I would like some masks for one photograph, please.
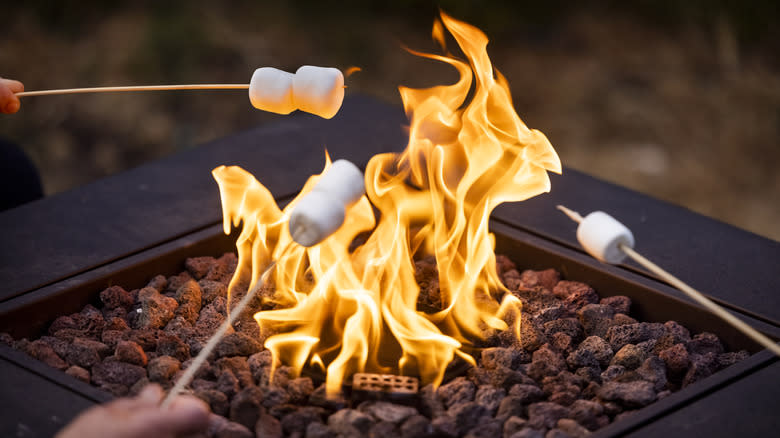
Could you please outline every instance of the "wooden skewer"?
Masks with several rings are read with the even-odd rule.
[[[715,315],[778,356],[780,356],[780,346],[769,338],[744,322],[708,298],[704,295],[640,254],[632,248],[621,243],[617,247],[629,257],[667,282],[681,291]],[[580,214],[563,206],[560,205],[556,207],[565,213],[569,218],[578,223],[582,222],[583,218]]]
[[[238,304],[230,313],[227,318],[218,329],[185,372],[178,380],[174,386],[160,405],[161,409],[167,409],[176,397],[192,380],[196,373],[236,319],[248,304],[256,293],[263,285],[267,274],[272,270],[276,263],[275,260],[266,268],[254,288],[247,292],[246,294]]]
[[[123,92],[150,91],[185,90],[230,90],[249,89],[249,84],[191,84],[187,85],[167,85],[145,86],[128,86],[106,87],[80,88],[33,91],[27,91],[15,93],[16,97],[27,97],[49,95],[58,95],[88,93]]]

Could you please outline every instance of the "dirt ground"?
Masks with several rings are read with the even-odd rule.
[[[482,28],[492,40],[488,48],[493,64],[509,79],[517,111],[529,126],[545,132],[566,165],[780,241],[780,67],[777,46],[766,32],[746,32],[744,24],[726,13],[694,20],[658,21],[622,11],[567,10],[563,13],[525,13],[522,7],[463,6],[469,2],[453,2],[451,13]],[[8,9],[0,35],[0,75],[23,80],[28,90],[130,84],[199,83],[246,83],[255,67],[268,65],[292,71],[302,64],[361,67],[363,71],[350,78],[348,93],[367,93],[400,107],[398,84],[420,87],[452,82],[456,76],[450,69],[409,55],[400,46],[435,52],[436,48],[429,35],[436,7],[414,8],[409,0],[397,8],[367,7],[355,10],[324,10],[307,1],[281,5],[262,2],[228,2],[217,10],[193,7],[162,6],[153,1],[134,4],[95,2],[76,12],[41,0]],[[184,92],[24,98],[20,114],[0,118],[0,135],[20,143],[39,167],[47,194],[56,193],[270,120],[269,116],[251,108],[243,92]]]

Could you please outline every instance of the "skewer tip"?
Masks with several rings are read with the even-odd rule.
[[[579,213],[568,208],[562,205],[557,205],[556,208],[561,211],[569,217],[569,218],[578,223],[582,222],[583,218]]]

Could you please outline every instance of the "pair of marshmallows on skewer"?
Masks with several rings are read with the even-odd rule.
[[[313,66],[302,66],[294,74],[270,67],[263,67],[256,69],[249,84],[203,84],[181,85],[130,86],[64,89],[20,92],[15,95],[21,97],[86,93],[179,90],[215,90],[248,89],[250,101],[255,108],[280,114],[289,114],[297,109],[317,115],[326,119],[334,117],[341,107],[344,97],[344,77],[339,69]]]

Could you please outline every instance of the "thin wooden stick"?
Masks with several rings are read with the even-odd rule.
[[[623,244],[617,245],[624,253],[635,261],[671,284],[683,292],[711,312],[725,321],[744,334],[771,351],[778,356],[780,356],[780,347],[773,341],[715,303],[702,294],[649,260],[644,257],[631,248]]]
[[[632,248],[621,243],[617,247],[629,257],[644,267],[660,277],[684,293],[711,312],[738,330],[778,356],[780,356],[780,346],[769,338],[756,330],[708,298],[700,292],[694,289],[673,275],[652,262],[637,252]],[[578,223],[582,223],[583,217],[577,212],[569,209],[559,204],[556,208],[565,213],[569,218]]]
[[[160,405],[161,409],[167,409],[176,397],[192,380],[196,373],[236,319],[248,304],[256,293],[262,286],[266,276],[276,264],[275,260],[266,268],[254,288],[247,292],[246,294],[238,304],[230,313],[227,318],[218,329],[185,372],[178,380],[174,386]]]
[[[185,90],[225,90],[248,89],[250,84],[190,84],[188,85],[168,85],[146,86],[128,86],[106,87],[83,88],[63,89],[32,91],[27,91],[15,93],[16,97],[25,97],[51,95],[58,95],[88,93],[123,92],[150,91]]]

